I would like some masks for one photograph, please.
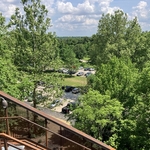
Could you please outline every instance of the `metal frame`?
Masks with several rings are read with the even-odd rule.
[[[15,116],[11,117],[0,117],[0,119],[22,119],[37,126],[45,130],[46,132],[50,132],[68,141],[70,141],[70,142],[75,144],[83,148],[83,149],[90,150],[90,149],[76,142],[61,135],[57,133],[56,133],[49,129],[40,125],[29,120],[21,116]],[[48,139],[47,135],[46,133],[46,144]]]
[[[73,127],[68,125],[61,121],[49,115],[45,114],[45,113],[38,110],[28,105],[13,97],[1,91],[0,92],[0,96],[7,100],[8,100],[32,112],[39,116],[42,116],[40,117],[45,118],[45,124],[48,121],[50,121],[57,125],[59,125],[59,126],[64,128],[70,131],[75,134],[80,136],[94,144],[99,145],[100,150],[101,148],[105,150],[115,150],[115,149],[108,145],[88,135],[81,131],[80,131]],[[70,141],[71,142],[76,143],[77,145],[81,145],[80,144],[73,141],[69,139]],[[61,138],[66,138],[66,140],[68,140],[67,138],[59,134],[57,135],[63,137]],[[51,131],[46,128],[44,129],[50,132],[54,132],[52,131]],[[6,119],[10,117],[5,117]],[[27,118],[26,120],[30,122]],[[84,148],[87,149],[87,147]],[[24,117],[19,117],[22,118]],[[56,134],[58,133],[53,133]],[[83,144],[82,146],[84,147]],[[36,124],[35,122],[34,124]]]

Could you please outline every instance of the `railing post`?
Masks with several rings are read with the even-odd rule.
[[[2,142],[0,137],[0,148],[1,150],[2,148],[2,143],[1,142]]]
[[[29,121],[29,113],[28,108],[26,112],[27,112],[27,118]]]
[[[9,126],[9,122],[7,116],[8,118],[8,113],[7,108],[5,108],[5,112],[6,122],[7,134],[10,135]]]
[[[46,147],[48,147],[48,134],[47,129],[45,134],[46,142]],[[45,119],[45,128],[47,128],[47,119]]]
[[[60,149],[63,150],[62,142],[62,138],[60,136]],[[62,135],[62,129],[60,125],[60,135]]]
[[[5,150],[8,150],[8,146],[7,141],[8,140],[4,139],[4,144]]]

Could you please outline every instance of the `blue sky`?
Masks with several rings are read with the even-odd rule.
[[[133,19],[136,15],[138,18],[138,20],[140,24],[143,31],[148,30],[149,32],[150,28],[150,0],[142,0],[144,1],[136,0],[41,0],[42,3],[45,4],[49,12],[47,16],[51,18],[51,22],[52,26],[49,31],[56,32],[57,37],[58,36],[91,36],[97,32],[98,21],[99,21],[102,14],[105,13],[112,13],[116,10],[120,9],[127,13],[129,19]],[[20,0],[0,0],[0,12],[4,15],[8,21],[10,17],[14,12],[15,8],[17,7],[21,8]]]

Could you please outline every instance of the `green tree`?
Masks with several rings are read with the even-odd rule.
[[[126,112],[126,118],[122,123],[120,127],[120,131],[118,134],[118,139],[116,140],[118,144],[118,150],[123,150],[132,149],[145,150],[150,149],[150,145],[149,132],[150,131],[149,118],[150,115],[149,110],[150,104],[149,106],[150,100],[150,95],[146,95],[148,96],[138,96],[134,99],[136,99],[136,103],[135,104],[131,109]]]
[[[92,63],[98,65],[101,63],[106,63],[110,60],[112,56],[120,57],[125,56],[132,58],[134,57],[134,54],[136,50],[136,45],[139,41],[139,36],[141,33],[141,29],[137,21],[137,18],[134,19],[130,21],[129,22],[127,16],[123,11],[119,10],[117,11],[115,11],[114,14],[103,14],[100,20],[99,19],[97,34],[92,37],[93,39],[93,45],[96,47],[90,52],[91,56],[91,62],[94,62]],[[93,54],[94,52],[94,56]]]
[[[81,59],[83,59],[86,55],[86,50],[84,44],[77,44],[74,48],[74,50],[73,50],[76,55],[76,58]]]
[[[150,140],[149,136],[150,130],[150,123],[149,125],[150,117],[150,93],[149,95],[150,87],[150,71],[149,66],[148,64],[139,75],[137,78],[135,85],[135,101],[134,105],[130,110],[126,111],[126,119],[125,119],[120,127],[120,132],[117,141],[119,143],[118,148],[120,150],[132,149],[145,150],[150,149]]]
[[[70,116],[70,118],[75,120],[75,127],[92,136],[97,139],[104,141],[102,142],[107,142],[113,146],[116,146],[112,143],[115,139],[115,138],[110,139],[110,137],[115,137],[118,131],[118,125],[117,125],[121,119],[121,116],[123,108],[120,102],[116,99],[111,99],[109,95],[102,95],[97,91],[93,90],[89,90],[89,92],[81,97],[80,96],[79,102],[79,106],[74,110]]]
[[[136,86],[137,102],[133,109],[135,112],[134,116],[136,119],[136,138],[134,140],[135,146],[136,144],[137,149],[150,149],[150,134],[149,136],[150,130],[150,123],[149,125],[150,119],[150,84],[150,64],[148,61],[147,64],[139,75],[139,77],[137,79]],[[132,113],[131,114],[132,116]],[[141,142],[142,141],[144,142]]]
[[[63,48],[61,51],[61,57],[63,61],[65,66],[69,69],[72,70],[76,70],[78,67],[78,62],[76,58],[76,56],[73,50],[71,49],[68,48],[70,47],[65,47],[67,48]]]
[[[16,67],[12,64],[11,59],[8,59],[7,57],[7,59],[0,57],[0,63],[1,61],[0,66],[0,90],[5,92],[17,98],[19,98],[20,94],[21,95],[20,91],[18,87],[19,74]]]
[[[88,78],[90,83],[91,87],[99,91],[102,95],[109,93],[111,99],[114,98],[118,99],[124,107],[124,110],[123,110],[121,123],[117,127],[119,130],[115,136],[115,141],[117,149],[121,150],[132,149],[145,149],[143,150],[149,149],[150,145],[148,144],[150,143],[149,138],[149,132],[150,128],[149,123],[149,116],[150,116],[149,112],[150,105],[149,107],[150,101],[149,103],[150,97],[149,93],[150,85],[150,74],[149,63],[148,61],[146,66],[141,73],[137,70],[131,62],[130,60],[118,59],[119,58],[114,58],[106,64],[104,64],[100,67],[95,76],[91,76],[91,78]],[[114,139],[113,135],[110,139],[110,141],[114,140]]]
[[[135,51],[133,56],[132,58],[133,62],[137,65],[135,66],[141,70],[144,68],[145,64],[149,61],[150,57],[150,43],[149,39],[150,35],[150,32],[143,32],[140,36],[139,34],[139,38],[135,41],[138,41],[133,44],[135,44],[134,48],[135,46],[136,51]],[[131,41],[133,40],[131,39],[130,39]]]
[[[7,43],[11,42],[11,38],[9,36],[7,25],[5,23],[5,19],[0,12],[0,90],[1,90],[11,95],[17,97],[15,98],[19,98],[20,94],[18,86],[19,74],[16,67],[13,64],[12,57],[12,53],[9,49],[9,44]]]
[[[5,52],[7,48],[6,40],[7,42],[6,38],[7,36],[6,32],[7,34],[7,28],[5,24],[5,19],[2,15],[2,13],[0,13],[0,49],[1,53],[0,54],[1,56],[4,55]]]
[[[26,75],[28,75],[29,81],[33,83],[32,89],[33,90],[29,92],[32,93],[33,103],[34,101],[34,107],[36,107],[37,101],[37,97],[38,93],[37,91],[38,85],[37,83],[42,80],[43,81],[44,79],[45,85],[46,83],[45,87],[41,92],[41,94],[46,93],[50,93],[49,90],[54,90],[57,84],[58,86],[58,81],[59,77],[57,73],[51,73],[50,75],[44,72],[46,70],[57,68],[59,63],[59,59],[57,59],[57,51],[56,47],[57,41],[55,37],[55,35],[50,32],[48,32],[49,28],[51,25],[51,20],[47,16],[48,11],[47,10],[45,6],[46,5],[42,5],[40,0],[21,0],[23,7],[24,12],[22,16],[19,9],[20,8],[16,8],[15,14],[11,16],[10,25],[12,28],[12,33],[15,38],[15,43],[14,56],[13,54],[15,65],[22,71],[26,71]],[[53,95],[48,97],[54,97],[54,91],[53,93],[52,91]],[[52,88],[45,88],[47,87],[54,87]],[[23,80],[19,81],[22,82]]]
[[[93,89],[98,90],[101,94],[105,94],[109,91],[111,98],[116,98],[126,107],[130,107],[134,105],[134,90],[135,92],[134,86],[136,79],[138,75],[138,71],[129,59],[123,58],[118,58],[114,57],[106,64],[102,64],[97,70],[95,76],[92,76],[88,78],[88,85]]]
[[[61,37],[57,38],[58,40],[58,47],[60,51],[60,56],[62,56],[63,50],[63,49],[67,47],[67,48],[72,49],[75,54],[76,54],[76,58],[78,59],[82,59],[83,57],[87,56],[89,49],[91,44],[90,43],[91,38],[89,37]]]

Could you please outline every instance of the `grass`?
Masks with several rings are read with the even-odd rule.
[[[86,77],[85,77],[71,76],[73,77],[68,77],[63,80],[65,81],[62,81],[63,86],[64,85],[73,86],[79,87],[84,86],[86,86],[87,82],[87,81]]]

